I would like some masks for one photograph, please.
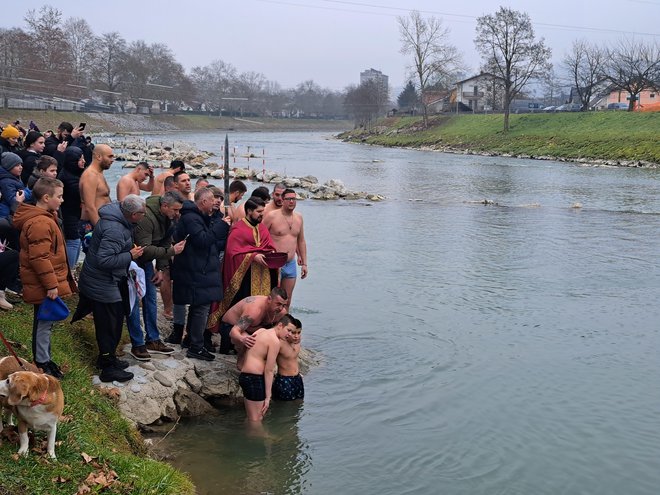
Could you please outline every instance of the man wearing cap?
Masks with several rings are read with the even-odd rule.
[[[5,152],[0,155],[0,219],[8,220],[16,210],[18,205],[31,198],[29,191],[25,191],[25,186],[20,178],[22,170],[22,159],[17,154],[10,152]]]
[[[18,146],[18,142],[20,135],[20,131],[11,125],[7,125],[0,134],[0,153],[9,152],[17,153],[19,150]]]

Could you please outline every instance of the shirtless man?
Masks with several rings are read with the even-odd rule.
[[[196,180],[195,185],[194,192],[195,192],[200,189],[208,187],[210,183],[206,178],[203,177]]]
[[[286,336],[281,341],[281,345],[279,353],[277,357],[277,373],[274,380],[272,392],[273,400],[290,401],[304,399],[304,386],[302,376],[299,371],[298,357],[300,352],[300,346],[302,327],[301,321],[292,317],[293,329],[287,326],[289,330]]]
[[[137,164],[136,168],[127,174],[120,178],[116,186],[117,200],[122,201],[127,195],[131,194],[140,195],[140,191],[145,191],[149,192],[153,190],[154,184],[154,180],[153,167],[146,162],[141,162]],[[147,183],[144,182],[147,177],[149,178]]]
[[[239,180],[233,180],[229,187],[229,202],[225,203],[227,207],[228,212],[227,212],[232,222],[232,223],[240,219],[236,214],[237,206],[233,206],[239,202],[247,191],[247,188],[243,182]]]
[[[274,187],[271,197],[272,201],[267,204],[264,211],[264,216],[273,211],[278,210],[282,207],[283,203],[283,198],[282,200],[283,193],[286,187],[283,183],[277,183]]]
[[[239,384],[243,392],[245,409],[249,421],[255,423],[261,422],[270,405],[274,370],[276,362],[281,346],[281,339],[285,338],[288,332],[296,329],[292,317],[287,314],[280,318],[273,328],[260,328],[253,333],[254,344],[245,352],[245,361],[239,377]]]
[[[174,174],[175,186],[180,195],[185,199],[194,200],[194,193],[192,193],[191,181],[190,177],[187,173],[183,172],[178,172]]]
[[[305,279],[308,273],[306,243],[304,235],[303,216],[295,211],[296,203],[296,192],[292,189],[285,189],[282,196],[284,205],[278,210],[273,211],[263,218],[263,223],[268,228],[278,252],[288,252],[288,261],[280,270],[281,281],[280,286],[287,292],[289,308],[292,301],[292,295],[296,282],[297,274],[296,257],[297,253],[297,263],[301,268],[301,279]]]
[[[233,343],[237,353],[237,366],[240,371],[244,360],[246,348],[250,348],[254,345],[255,340],[252,334],[259,328],[272,325],[286,313],[286,292],[276,286],[268,296],[250,296],[241,300],[233,306],[223,315],[220,333],[222,338],[221,342],[220,353],[228,354]]]
[[[152,195],[161,195],[165,192],[164,189],[164,183],[166,178],[172,176],[177,172],[185,170],[185,165],[183,161],[177,160],[173,160],[170,165],[170,169],[158,175],[155,179]]]
[[[104,171],[110,168],[114,160],[114,155],[112,149],[107,144],[99,144],[94,147],[92,162],[82,173],[80,178],[79,185],[81,201],[81,237],[85,233],[92,230],[99,219],[98,209],[102,206],[111,202],[109,194],[110,192],[108,184],[104,175]]]

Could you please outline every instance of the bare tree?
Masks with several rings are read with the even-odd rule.
[[[581,111],[588,110],[592,98],[599,84],[603,79],[603,72],[606,54],[604,50],[598,46],[583,40],[575,40],[572,45],[571,51],[564,56],[563,61],[563,65],[571,84],[575,89],[582,105]]]
[[[193,68],[190,72],[190,77],[196,92],[199,99],[200,107],[210,111],[221,111],[224,102],[222,98],[232,97],[233,90],[237,81],[237,72],[235,67],[221,60],[215,60],[208,65],[202,67],[198,66]]]
[[[347,88],[344,105],[348,113],[354,117],[356,122],[356,126],[358,126],[370,129],[375,119],[384,112],[387,98],[384,94],[387,90],[383,88],[375,82],[370,80],[363,83],[356,87],[355,86]]]
[[[401,39],[401,54],[411,54],[413,59],[410,69],[418,87],[421,99],[423,111],[423,121],[425,128],[428,124],[427,105],[424,97],[426,89],[431,83],[447,74],[455,72],[461,63],[461,56],[456,47],[449,43],[449,29],[442,26],[442,20],[434,17],[424,18],[416,11],[411,11],[408,17],[397,17]]]
[[[98,41],[91,28],[85,19],[79,18],[70,18],[65,21],[63,28],[63,32],[71,50],[71,61],[75,85],[85,85],[88,81],[94,61],[95,50],[98,48]]]
[[[564,87],[556,74],[554,70],[550,70],[542,79],[543,100],[548,105],[556,105],[564,103],[563,98],[564,96],[563,91]]]
[[[62,28],[62,12],[50,5],[44,5],[38,10],[28,10],[25,19],[28,26],[27,32],[30,40],[29,44],[31,56],[27,59],[24,67],[27,71],[25,77],[44,80],[53,87],[61,87],[72,80],[72,74],[70,49]]]
[[[113,103],[118,100],[117,95],[113,94],[119,92],[123,79],[123,70],[124,60],[126,56],[126,42],[117,31],[100,35],[94,57],[93,82],[101,87],[95,89],[103,89],[103,98],[106,103]]]
[[[658,89],[660,85],[660,46],[657,41],[647,43],[630,39],[622,39],[613,47],[607,50],[607,61],[605,65],[605,76],[614,88],[629,93],[630,98],[628,111],[633,111],[635,102],[642,91],[650,89]]]
[[[550,60],[551,50],[545,46],[543,39],[536,40],[530,18],[528,14],[502,7],[495,13],[479,17],[477,21],[475,44],[484,59],[486,70],[502,78],[504,89],[504,131],[509,131],[509,122],[510,104],[522,91],[530,79],[542,77],[551,67]]]

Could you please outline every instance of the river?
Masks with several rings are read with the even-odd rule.
[[[553,162],[380,148],[339,142],[319,133],[231,133],[229,145],[265,152],[266,168],[293,175],[315,174],[321,181],[339,177],[349,189],[385,194],[383,203],[303,201],[297,206],[305,219],[310,275],[296,286],[292,312],[303,321],[303,345],[319,352],[324,362],[305,377],[306,395],[304,405],[274,404],[265,422],[267,439],[247,432],[241,407],[224,407],[219,417],[181,424],[166,440],[175,465],[190,473],[202,494],[518,494],[652,494],[660,488],[660,405],[658,361],[660,309],[660,170],[592,167]],[[176,135],[219,154],[224,133]],[[495,201],[498,206],[475,203],[484,199]],[[172,140],[170,135],[150,137],[155,140]]]

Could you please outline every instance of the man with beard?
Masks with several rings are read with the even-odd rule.
[[[185,172],[181,171],[175,173],[174,176],[175,186],[177,190],[182,197],[187,200],[194,200],[194,195],[192,192],[192,186],[190,176]]]
[[[53,157],[58,161],[58,174],[63,166],[65,158],[64,154],[66,147],[70,145],[78,147],[82,149],[87,145],[84,137],[82,128],[78,128],[74,129],[72,124],[68,122],[62,122],[58,127],[56,133],[51,135],[46,138],[43,154]]]
[[[99,219],[98,211],[101,206],[110,203],[110,190],[106,179],[104,175],[104,171],[110,168],[115,158],[112,149],[107,144],[98,144],[94,149],[92,162],[84,171],[81,175],[79,184],[81,200],[81,221],[90,224],[93,229]],[[85,228],[86,232],[92,230]]]
[[[274,187],[271,197],[272,201],[267,204],[264,211],[264,219],[270,212],[281,209],[283,204],[283,193],[286,187],[283,183],[277,183]]]
[[[224,292],[222,301],[213,304],[209,318],[208,327],[213,333],[218,331],[221,318],[227,310],[239,301],[249,296],[263,295],[267,296],[277,284],[277,270],[268,269],[264,254],[276,251],[268,229],[261,224],[265,203],[261,198],[250,197],[245,203],[246,216],[232,225],[227,242],[223,263],[223,284]]]

